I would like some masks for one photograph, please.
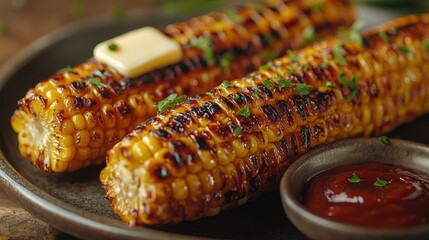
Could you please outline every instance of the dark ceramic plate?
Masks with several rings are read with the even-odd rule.
[[[48,77],[58,69],[68,65],[75,65],[90,57],[94,46],[101,41],[138,27],[150,25],[159,27],[185,18],[161,18],[153,14],[145,14],[143,18],[120,22],[94,21],[77,24],[67,27],[40,40],[19,55],[0,71],[0,100],[1,104],[0,119],[0,142],[1,146],[0,163],[0,185],[24,207],[31,213],[59,229],[81,238],[90,239],[124,239],[176,239],[198,237],[240,239],[303,239],[304,237],[289,221],[283,212],[278,192],[265,195],[258,200],[232,211],[213,217],[175,225],[156,228],[129,227],[121,222],[112,212],[108,203],[103,197],[104,193],[99,184],[98,179],[100,168],[92,168],[74,173],[58,174],[45,174],[35,170],[28,159],[22,158],[18,152],[16,136],[10,126],[9,120],[16,106],[17,100],[39,81]],[[361,16],[369,26],[395,17],[395,13],[384,11],[376,11],[372,8],[365,8]],[[406,138],[423,141],[426,135],[420,135],[426,120],[421,119],[397,132]]]

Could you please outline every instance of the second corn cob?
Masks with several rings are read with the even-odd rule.
[[[102,171],[100,178],[114,211],[126,222],[132,225],[145,225],[174,223],[218,214],[222,210],[234,208],[277,186],[284,171],[297,157],[317,145],[349,137],[379,135],[428,111],[429,107],[429,14],[402,18],[363,34],[345,33],[342,38],[336,38],[321,42],[296,53],[291,52],[285,57],[276,60],[250,75],[214,89],[209,94],[198,96],[170,109],[140,125],[109,151],[107,165]]]
[[[192,95],[203,92],[217,85],[226,78],[235,78],[268,61],[272,56],[289,48],[298,48],[314,40],[316,35],[321,36],[334,33],[338,27],[350,25],[354,19],[353,7],[348,0],[269,0],[259,6],[243,6],[229,11],[212,13],[186,22],[168,26],[161,31],[167,36],[180,44],[183,49],[184,60],[179,63],[130,79],[122,76],[109,66],[90,60],[74,68],[66,68],[32,88],[20,102],[11,120],[14,130],[18,133],[19,149],[22,155],[31,158],[33,164],[41,170],[58,172],[71,171],[103,162],[106,151],[141,122],[156,114],[156,108],[152,106],[172,93]]]

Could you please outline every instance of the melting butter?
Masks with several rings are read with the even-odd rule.
[[[150,27],[143,27],[103,42],[97,45],[94,50],[94,58],[98,61],[109,65],[115,68],[118,72],[127,77],[136,77],[147,72],[176,63],[182,60],[183,54],[181,47],[177,42],[169,38],[157,29]]]

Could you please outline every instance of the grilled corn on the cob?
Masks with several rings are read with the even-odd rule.
[[[171,25],[162,30],[166,35],[180,44],[185,58],[181,62],[143,75],[133,79],[123,77],[109,66],[90,60],[72,69],[67,69],[38,84],[19,101],[19,109],[15,111],[11,121],[14,130],[18,133],[19,149],[22,155],[30,158],[35,166],[41,170],[59,172],[76,170],[83,167],[103,162],[107,150],[140,123],[156,114],[155,103],[172,93],[192,95],[203,92],[216,86],[224,79],[237,77],[268,61],[267,57],[290,48],[298,48],[311,41],[316,34],[320,36],[333,33],[338,27],[350,25],[354,20],[354,9],[348,0],[268,0],[264,4],[256,6],[243,6],[231,11],[217,12],[193,19],[187,22]],[[193,47],[193,43],[202,39],[202,35],[212,43],[212,59],[207,58],[203,49]]]
[[[141,225],[174,223],[214,215],[224,209],[229,209],[242,204],[277,185],[283,172],[300,155],[317,145],[349,137],[379,135],[429,110],[429,14],[419,16],[409,16],[366,32],[359,38],[338,37],[318,43],[310,47],[276,60],[250,75],[232,82],[231,87],[219,86],[213,89],[210,95],[200,95],[172,108],[140,125],[109,151],[107,157],[107,165],[99,176],[114,210],[126,223]]]

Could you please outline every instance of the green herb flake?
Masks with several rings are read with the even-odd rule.
[[[234,54],[230,52],[227,52],[223,54],[220,59],[219,63],[222,69],[225,69],[230,67],[231,63],[234,58]]]
[[[312,88],[312,86],[310,85],[305,84],[301,83],[297,83],[299,84],[295,84],[295,86],[294,90],[300,94],[301,95],[307,95],[311,92]]]
[[[265,50],[260,53],[260,56],[264,59],[270,61],[268,60],[273,60],[277,58],[278,57],[278,53],[274,50]]]
[[[255,89],[253,89],[252,93],[258,100],[260,97],[258,91]]]
[[[383,31],[378,33],[379,36],[384,42],[389,43],[391,42],[391,40],[387,33]]]
[[[398,52],[399,50],[401,53],[408,54],[406,55],[411,54],[413,53],[410,48],[409,48],[405,46],[398,46],[397,48]]]
[[[263,81],[263,85],[269,88],[274,88],[275,86],[275,84],[269,79],[267,79]]]
[[[125,15],[126,9],[123,5],[118,5],[120,6],[116,6],[113,11],[112,15],[112,19],[116,21],[119,21],[123,19]]]
[[[315,26],[309,25],[303,30],[302,35],[305,40],[310,43],[314,43],[318,39],[316,31],[314,27]]]
[[[381,144],[385,145],[389,143],[389,138],[386,136],[382,136],[378,137],[378,139]]]
[[[356,75],[353,75],[351,81],[347,81],[347,80],[344,73],[343,72],[339,74],[339,83],[344,87],[348,88],[351,92],[347,97],[347,98],[348,101],[352,101],[357,97],[358,93],[358,79]]]
[[[112,43],[108,45],[108,49],[113,52],[117,52],[119,50],[119,46],[117,45],[118,44]]]
[[[304,72],[307,72],[309,70],[310,66],[307,62],[306,64],[302,65],[301,67]]]
[[[210,96],[214,96],[214,93],[210,91],[205,93],[207,94],[206,95]]]
[[[356,173],[355,171],[349,179],[348,177],[348,181],[351,183],[358,183],[362,181],[363,181]]]
[[[245,106],[236,112],[238,115],[246,117],[250,117],[251,113],[249,108],[247,104],[246,106]]]
[[[429,51],[429,40],[427,40],[422,43],[424,48],[428,51]]]
[[[267,34],[269,35],[264,35],[263,37],[264,39],[267,44],[267,45],[271,45],[272,44],[276,41],[274,36],[271,34]]]
[[[318,64],[318,69],[323,72],[324,71],[328,68],[328,63],[327,62],[323,62],[323,63]]]
[[[311,10],[314,11],[319,11],[323,10],[324,6],[322,1],[318,1],[311,5]]]
[[[338,63],[344,66],[346,65],[346,62],[343,53],[343,45],[344,44],[340,43],[336,45],[335,45],[333,49],[332,49],[334,57],[337,63]]]
[[[272,61],[269,61],[268,63],[259,67],[259,70],[267,70],[271,68],[272,66]]]
[[[296,56],[294,52],[292,50],[288,49],[287,52],[287,54],[290,58],[291,62],[295,62],[298,61],[298,56]]]
[[[288,68],[285,70],[290,74],[294,74],[295,73],[294,69]]]
[[[73,68],[68,65],[68,66],[65,67],[58,70],[57,72],[66,73],[70,73],[74,72]]]
[[[108,86],[104,84],[99,77],[92,77],[88,79],[88,83],[93,86],[102,87],[106,87]]]
[[[243,19],[236,10],[232,9],[228,9],[224,11],[225,14],[232,23],[242,23],[243,21]]]
[[[280,78],[277,74],[275,77],[274,75],[274,80],[277,82],[281,89],[285,88],[289,88],[292,87],[292,84],[290,80],[288,79],[284,79]]]
[[[241,97],[237,94],[234,94],[233,97],[234,100],[237,100]]]
[[[207,36],[201,36],[191,42],[190,46],[196,48],[200,49],[203,52],[205,60],[206,60],[209,65],[211,65],[215,64],[215,60],[214,51],[212,47],[213,43],[211,38]]]
[[[332,89],[336,89],[336,87],[332,82],[328,81],[323,85],[326,87]]]
[[[187,98],[186,94],[179,97],[178,98],[176,93],[173,93],[163,100],[158,102],[159,103],[153,104],[155,105],[153,106],[158,108],[158,113],[160,113],[169,108],[176,105],[181,103],[187,99]]]
[[[225,88],[232,87],[233,87],[233,85],[230,81],[224,80],[221,84],[221,86]]]
[[[231,121],[230,120],[227,124],[232,128],[233,128],[233,136],[238,137],[240,134],[242,130],[242,127],[241,126],[237,126]]]
[[[373,186],[378,187],[384,187],[392,183],[390,182],[392,181],[389,181],[377,178],[377,179],[373,184]]]

